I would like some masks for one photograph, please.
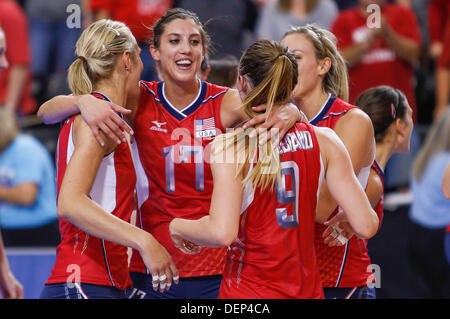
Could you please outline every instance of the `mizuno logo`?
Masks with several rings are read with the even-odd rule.
[[[166,122],[162,122],[154,121],[151,122],[155,124],[155,126],[153,126],[149,129],[151,130],[167,133],[167,129],[163,128],[160,127],[166,124]]]
[[[152,121],[152,123],[153,123],[159,128],[161,128],[161,126],[166,124],[166,122],[161,122],[161,123],[157,121]]]

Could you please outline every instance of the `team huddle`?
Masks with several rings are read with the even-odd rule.
[[[387,160],[377,161],[375,151],[384,139],[396,140],[392,153],[408,150],[412,126],[412,112],[402,92],[386,86],[373,88],[361,94],[354,105],[348,104],[348,83],[345,62],[337,49],[334,34],[313,25],[295,28],[286,33],[282,41],[258,40],[245,50],[239,62],[237,90],[198,80],[199,69],[208,49],[209,38],[196,14],[182,9],[171,9],[154,24],[150,51],[157,66],[161,81],[148,82],[140,80],[143,65],[135,38],[124,23],[101,19],[84,30],[76,45],[77,58],[70,67],[68,78],[73,95],[55,97],[41,106],[38,115],[45,123],[64,122],[59,136],[56,159],[61,242],[57,248],[56,262],[40,298],[234,298],[375,298],[374,279],[366,241],[375,235],[381,224],[383,208],[383,170]]]

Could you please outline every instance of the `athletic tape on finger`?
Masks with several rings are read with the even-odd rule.
[[[343,245],[347,243],[348,242],[348,238],[341,234],[339,234],[339,235],[336,239]]]
[[[340,233],[342,233],[343,229],[339,227],[340,226],[336,224],[332,226],[333,229]]]

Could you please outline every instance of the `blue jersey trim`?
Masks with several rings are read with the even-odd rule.
[[[339,287],[341,279],[342,279],[343,274],[346,263],[350,241],[351,239],[347,242],[345,249],[343,260],[340,272],[338,277],[337,282],[335,287]]]
[[[382,178],[384,181],[384,172],[375,159],[374,162],[375,168],[377,172]]]
[[[170,104],[164,97],[163,90],[164,82],[159,82],[157,87],[158,97],[159,95],[161,105],[175,118],[180,121],[191,114],[201,106],[206,95],[207,87],[206,82],[201,82],[200,94],[196,100],[192,104],[192,105],[182,111],[182,112],[175,109]]]
[[[335,96],[331,96],[322,110],[314,119],[310,121],[310,124],[313,125],[317,125],[320,121],[324,120],[325,115],[327,114],[334,102],[335,102],[336,98]]]

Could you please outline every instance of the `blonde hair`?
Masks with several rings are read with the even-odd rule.
[[[0,152],[7,148],[10,143],[14,140],[19,133],[19,129],[15,113],[11,110],[1,106],[0,111]]]
[[[334,95],[347,102],[349,98],[348,73],[346,63],[339,51],[337,47],[337,40],[333,33],[325,29],[318,27],[313,24],[307,24],[309,25],[298,27],[293,27],[283,35],[283,39],[289,35],[296,34],[303,34],[310,40],[314,48],[316,59],[321,60],[328,58],[331,60],[331,66],[324,78],[323,83],[323,87],[325,91]]]
[[[440,152],[450,152],[450,107],[444,113],[438,120],[437,122],[433,124],[425,140],[424,144],[416,158],[413,164],[412,170],[414,178],[418,181],[420,180],[424,172],[426,167],[434,155],[438,154]]]
[[[107,19],[103,19],[95,22],[85,29],[76,43],[76,52],[77,58],[71,65],[69,69],[68,78],[69,86],[74,95],[88,94],[92,92],[96,84],[99,80],[107,79],[112,75],[118,56],[127,50],[134,54],[136,50],[137,42],[129,29],[124,23]]]
[[[243,103],[242,107],[247,115],[252,118],[259,114],[251,108],[266,103],[266,120],[275,106],[287,103],[297,82],[298,71],[295,56],[284,46],[276,41],[268,40],[260,40],[251,45],[244,53],[240,61],[239,74],[247,78],[253,87],[247,95]],[[273,188],[275,181],[280,177],[280,161],[277,147],[272,147],[270,140],[253,152],[248,137],[245,132],[225,134],[224,140],[217,139],[218,144],[221,140],[225,145],[214,145],[218,151],[235,145],[239,160],[237,162],[237,175],[241,174],[248,163],[253,163],[256,159],[256,164],[252,170],[245,178],[243,183],[252,180],[254,187],[259,187],[263,190],[269,187]]]

